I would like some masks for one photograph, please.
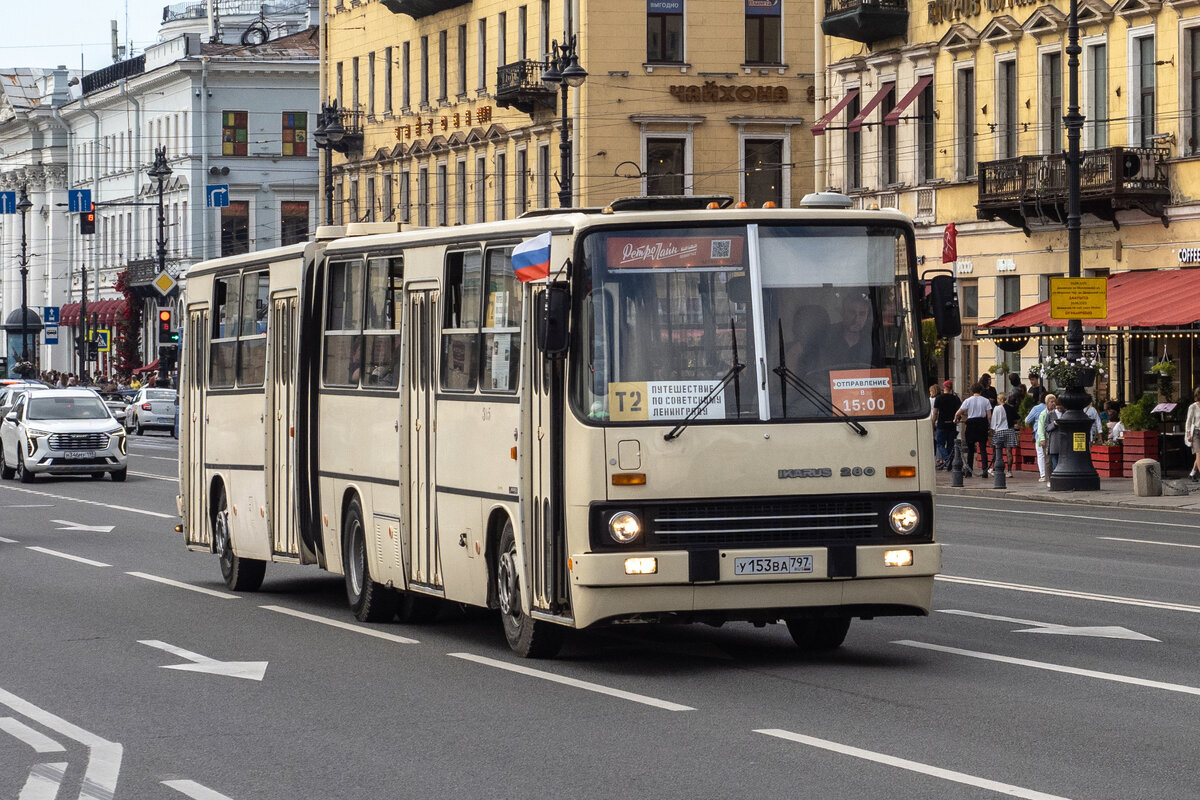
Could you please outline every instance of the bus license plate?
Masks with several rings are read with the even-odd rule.
[[[64,454],[64,458],[69,459],[91,459],[95,457],[95,451],[66,451]]]
[[[749,557],[734,558],[734,575],[779,574],[807,574],[813,572],[813,555],[808,555],[791,556]]]

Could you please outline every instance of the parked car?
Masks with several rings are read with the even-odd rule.
[[[0,388],[0,421],[11,410],[15,407],[17,400],[24,394],[31,391],[40,391],[48,388],[43,385],[31,383],[20,382],[18,383],[11,383]]]
[[[114,418],[123,425],[126,415],[126,410],[129,400],[119,392],[102,392],[98,391],[97,393],[104,402]]]
[[[174,424],[175,409],[178,403],[178,396],[175,389],[141,388],[127,406],[124,424],[126,430],[142,435],[144,430],[153,428],[170,431]]]
[[[101,399],[93,391],[86,389],[48,389],[24,393],[0,422],[0,478],[9,479],[18,474],[22,482],[31,482],[37,474],[89,474],[97,480],[109,473],[114,481],[124,481],[127,476],[126,432],[113,418]]]

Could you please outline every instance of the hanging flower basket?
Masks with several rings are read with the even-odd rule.
[[[1063,388],[1092,386],[1097,376],[1105,374],[1105,368],[1095,356],[1086,355],[1073,362],[1069,361],[1063,357],[1057,357],[1037,365],[1035,369],[1039,375],[1054,382],[1058,386]]]

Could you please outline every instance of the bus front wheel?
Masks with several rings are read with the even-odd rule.
[[[215,550],[218,556],[223,577],[228,588],[234,591],[251,592],[260,588],[265,574],[266,561],[239,557],[234,552],[231,541],[228,503],[223,489],[218,489],[215,513],[213,519],[213,537]],[[114,472],[114,480],[124,480],[126,470],[122,470],[119,478]]]
[[[501,535],[495,576],[496,590],[504,631],[510,648],[523,658],[552,658],[561,648],[565,634],[564,627],[549,622],[534,620],[523,611],[514,529],[510,520],[506,523]]]
[[[803,618],[791,618],[785,620],[788,629],[796,645],[804,652],[813,653],[828,652],[836,649],[843,644],[851,621],[849,617],[811,619]]]
[[[390,622],[395,615],[397,596],[395,591],[374,581],[369,572],[362,511],[360,501],[354,496],[348,505],[344,524],[343,553],[343,569],[348,600],[352,611],[360,622]]]

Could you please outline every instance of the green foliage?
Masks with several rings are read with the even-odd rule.
[[[1032,395],[1026,394],[1021,401],[1018,408],[1018,414],[1019,418],[1018,425],[1024,427],[1024,421],[1034,406],[1035,404]]]
[[[1153,365],[1149,370],[1159,375],[1157,376],[1170,378],[1174,376],[1178,370],[1175,362],[1163,360]]]
[[[1156,430],[1158,426],[1158,421],[1150,411],[1155,405],[1153,396],[1145,393],[1137,402],[1126,405],[1120,412],[1120,420],[1127,430],[1136,431]]]

